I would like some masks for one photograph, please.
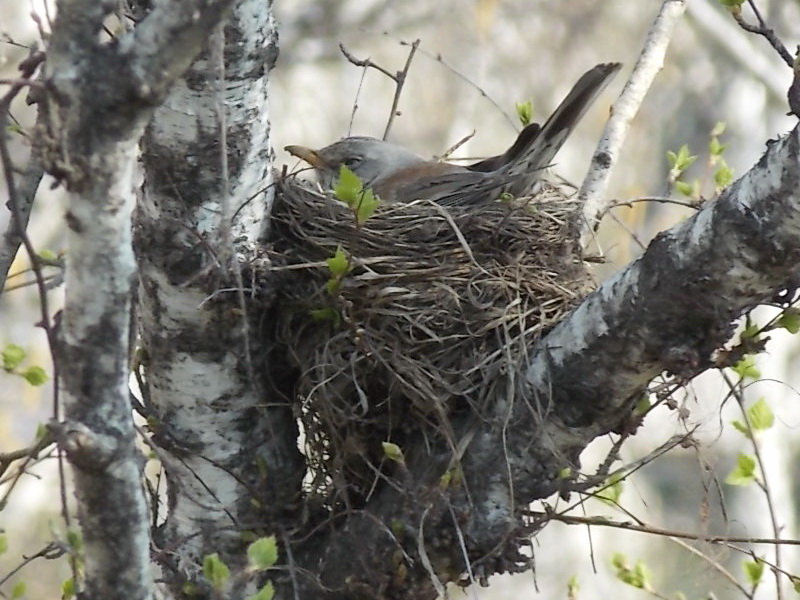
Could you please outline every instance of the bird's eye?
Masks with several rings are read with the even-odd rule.
[[[353,156],[346,158],[343,162],[344,165],[351,169],[353,169],[361,163],[362,159],[360,156]]]

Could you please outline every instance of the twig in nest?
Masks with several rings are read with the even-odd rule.
[[[394,73],[372,61],[370,58],[362,59],[355,58],[340,42],[339,48],[348,61],[354,65],[366,68],[373,68],[384,74],[395,82],[396,86],[389,117],[383,134],[382,139],[386,140],[390,131],[395,117],[399,114],[397,109],[406,78],[410,68],[411,63],[420,43],[420,39],[416,39],[411,45],[411,49],[406,60],[403,69]]]

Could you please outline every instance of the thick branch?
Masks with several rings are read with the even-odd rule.
[[[130,313],[135,269],[131,240],[131,217],[135,201],[137,144],[158,97],[195,56],[206,40],[205,28],[220,19],[224,9],[232,0],[213,2],[193,1],[158,3],[161,20],[149,25],[150,38],[140,41],[136,53],[126,53],[122,43],[105,42],[100,35],[103,17],[114,7],[114,3],[79,0],[63,0],[59,4],[48,54],[41,124],[37,129],[36,145],[46,169],[63,181],[68,189],[66,286],[59,358],[63,360],[64,422],[54,427],[61,447],[72,463],[79,515],[85,544],[85,589],[78,592],[88,598],[112,598],[149,599],[153,594],[150,561],[149,521],[141,481],[142,460],[136,446],[128,394],[128,357]],[[130,74],[137,55],[159,54],[158,73],[148,72],[135,79]]]

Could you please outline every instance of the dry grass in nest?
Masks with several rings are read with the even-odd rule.
[[[444,208],[430,202],[383,206],[359,228],[349,208],[289,178],[280,183],[272,220],[271,277],[278,277],[276,336],[299,375],[293,389],[306,437],[306,451],[314,475],[311,488],[330,501],[363,499],[375,485],[387,461],[380,442],[395,442],[401,449],[412,434],[448,442],[449,421],[456,413],[489,414],[483,408],[511,369],[521,374],[528,346],[562,318],[592,286],[570,231],[577,204],[553,187],[526,201],[495,202],[480,207]],[[325,289],[331,275],[326,262],[340,246],[352,265],[335,295]]]

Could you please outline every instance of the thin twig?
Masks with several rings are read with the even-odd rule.
[[[606,194],[612,170],[615,165],[632,120],[637,112],[656,75],[663,65],[665,53],[676,24],[686,9],[686,0],[664,0],[660,10],[649,31],[640,56],[620,95],[611,108],[611,114],[591,161],[589,169],[578,194],[578,199],[583,205],[583,218],[581,224],[581,241],[585,246],[599,222],[598,218],[605,210],[608,204]]]
[[[739,26],[746,31],[763,36],[770,44],[775,51],[779,54],[781,58],[790,68],[793,67],[793,57],[786,47],[777,36],[772,28],[767,27],[766,23],[753,0],[748,0],[748,4],[751,8],[758,22],[758,25],[751,24],[744,20],[740,9],[730,11]]]
[[[762,491],[766,501],[773,532],[776,539],[780,539],[780,528],[777,522],[777,513],[772,496],[771,490],[767,480],[767,473],[758,442],[755,438],[754,431],[745,407],[743,394],[725,371],[721,371],[722,377],[739,406],[753,451],[761,473],[761,481],[756,482]],[[781,575],[782,560],[780,544],[775,544],[775,564],[778,569],[772,570],[776,580],[776,599],[783,600]]]
[[[398,107],[400,98],[412,60],[420,44],[420,39],[416,39],[412,44],[405,64],[402,70],[397,73],[395,78],[396,84],[395,92],[392,103],[391,110],[382,138],[384,141],[388,138],[394,119],[399,113],[397,109]]]

